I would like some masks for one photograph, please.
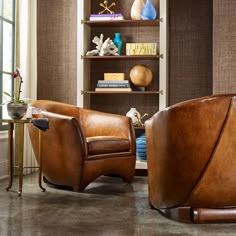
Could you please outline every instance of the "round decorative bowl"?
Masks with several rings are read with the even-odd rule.
[[[148,66],[140,64],[141,65],[136,65],[131,69],[130,73],[130,77],[131,81],[135,86],[140,87],[147,87],[152,81],[152,77],[153,77],[151,69]]]
[[[27,107],[28,105],[24,103],[14,103],[12,102],[7,104],[7,109],[9,117],[11,117],[13,119],[21,119],[25,116],[27,109]]]

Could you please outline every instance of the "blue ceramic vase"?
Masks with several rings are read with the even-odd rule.
[[[120,33],[115,33],[115,36],[113,41],[115,45],[118,49],[118,54],[121,55],[122,47],[123,43],[121,38]]]
[[[156,9],[154,7],[151,0],[147,0],[146,3],[141,12],[141,18],[144,20],[155,20],[157,15]]]

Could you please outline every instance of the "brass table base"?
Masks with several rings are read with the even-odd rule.
[[[7,119],[2,119],[1,122],[5,122],[8,123],[8,156],[9,180],[8,187],[7,185],[6,189],[8,192],[11,188],[13,183],[13,178],[14,168],[18,168],[18,176],[19,180],[18,187],[18,194],[20,197],[22,193],[23,179],[23,169],[26,168],[38,168],[39,170],[39,178],[38,183],[40,188],[44,191],[46,190],[42,185],[42,160],[41,156],[42,152],[42,132],[43,131],[39,130],[39,166],[35,167],[32,166],[28,167],[23,167],[24,142],[24,124],[32,123],[30,119],[17,120]],[[13,134],[14,124],[17,126],[18,134],[19,135],[16,141],[15,146],[15,150],[18,154],[18,165],[14,165],[13,162]]]

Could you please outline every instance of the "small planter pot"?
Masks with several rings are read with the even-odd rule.
[[[22,119],[25,115],[27,111],[27,107],[28,105],[24,103],[14,103],[12,102],[7,104],[7,109],[9,117],[11,117],[13,119]]]

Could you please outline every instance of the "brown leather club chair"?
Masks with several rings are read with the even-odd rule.
[[[120,175],[125,182],[132,182],[134,176],[136,156],[135,136],[132,123],[129,117],[90,110],[58,102],[43,100],[38,100],[31,105],[42,110],[42,116],[49,119],[49,129],[42,134],[42,159],[43,163],[42,168],[43,174],[47,181],[53,184],[58,185],[71,186],[74,191],[82,190],[91,182],[101,175],[109,174]],[[35,155],[38,161],[38,129],[32,125],[29,125],[29,133]]]
[[[205,223],[216,222],[236,222],[236,96],[232,95],[220,95],[216,96],[211,96],[195,99],[179,103],[154,114],[154,116],[145,122],[145,126],[147,142],[147,154],[148,176],[149,202],[151,207],[157,209],[165,216],[172,219],[183,222]]]

